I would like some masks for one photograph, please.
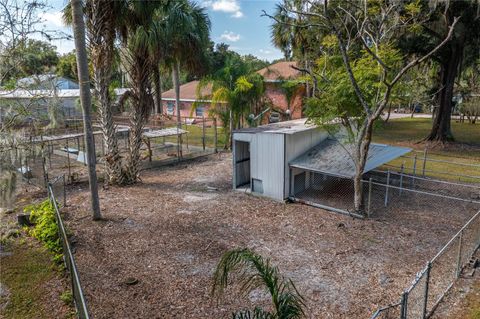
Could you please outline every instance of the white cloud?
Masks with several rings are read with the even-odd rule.
[[[65,26],[63,22],[63,17],[62,19],[63,13],[60,11],[54,11],[50,12],[46,12],[39,14],[39,16],[43,21],[46,26],[51,27],[57,27],[55,28],[63,27]]]
[[[232,14],[231,17],[238,18],[239,18],[243,17],[243,13],[239,4],[237,0],[217,0],[213,1],[208,1],[204,2],[204,5],[209,6],[211,7],[213,11],[218,11]]]
[[[259,49],[259,52],[263,54],[268,55],[273,53],[272,51],[263,49]]]
[[[235,33],[231,31],[224,31],[224,32],[220,37],[221,40],[223,40],[231,42],[237,42],[241,37],[240,35]]]

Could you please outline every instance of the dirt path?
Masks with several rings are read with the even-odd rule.
[[[401,291],[410,283],[416,273],[447,241],[473,213],[465,211],[453,212],[449,215],[433,211],[406,210],[369,220],[358,220],[297,204],[285,204],[231,190],[231,158],[225,154],[223,158],[212,156],[186,164],[142,172],[142,183],[126,188],[112,187],[101,192],[101,202],[105,221],[95,223],[89,219],[86,186],[78,185],[69,191],[68,224],[75,234],[76,258],[89,305],[95,318],[229,318],[231,311],[256,304],[269,304],[264,293],[255,293],[242,299],[231,293],[217,305],[210,297],[211,276],[220,257],[226,250],[237,247],[249,247],[269,258],[278,266],[283,274],[291,278],[307,301],[308,312],[314,318],[367,318],[379,306],[383,306],[399,299]],[[130,276],[139,280],[138,284],[129,286],[124,283]]]

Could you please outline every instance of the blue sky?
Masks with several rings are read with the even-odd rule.
[[[271,20],[266,17],[261,17],[262,10],[272,13],[273,12],[277,1],[273,0],[197,0],[197,2],[206,8],[210,17],[212,24],[212,28],[211,37],[214,42],[224,42],[230,45],[231,49],[241,54],[252,54],[262,59],[271,60],[283,57],[282,52],[272,46],[270,38],[270,28]],[[61,23],[61,10],[66,2],[66,0],[54,0],[49,2],[51,8],[46,12],[42,14],[45,29],[54,29],[63,31],[70,34],[72,32]],[[57,40],[52,43],[57,46],[57,50],[61,53],[70,52],[73,48],[73,42],[69,40]]]

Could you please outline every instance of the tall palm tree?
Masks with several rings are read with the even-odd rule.
[[[103,140],[105,152],[105,164],[106,174],[109,183],[124,184],[121,159],[119,152],[116,131],[113,121],[113,108],[109,91],[112,75],[112,67],[114,59],[114,54],[116,31],[120,22],[119,17],[124,3],[121,1],[112,1],[90,0],[86,4],[87,22],[87,26],[90,50],[90,57],[93,65],[94,75],[95,93],[99,103],[98,108],[100,121],[103,134]]]
[[[81,0],[71,0],[72,17],[74,38],[76,51],[77,65],[80,89],[80,99],[83,111],[83,115],[85,142],[87,149],[87,159],[89,182],[91,197],[91,205],[94,220],[101,219],[100,207],[98,193],[98,188],[96,172],[96,159],[95,148],[92,129],[91,118],[91,101],[90,84],[88,66],[85,35],[85,27],[82,4]]]
[[[305,308],[304,298],[300,295],[292,281],[281,276],[277,267],[271,265],[270,260],[263,257],[248,249],[236,249],[227,252],[223,255],[216,269],[213,279],[212,296],[219,298],[225,289],[230,284],[232,272],[236,274],[241,288],[241,292],[246,295],[255,289],[262,288],[267,291],[270,295],[272,303],[272,310],[270,311],[257,307],[253,310],[242,310],[233,314],[233,318],[244,319],[286,319],[305,318],[304,308]]]
[[[168,55],[166,60],[172,71],[172,79],[175,91],[176,101],[177,125],[181,129],[180,108],[180,68],[193,73],[201,74],[208,70],[208,58],[206,54],[206,50],[210,44],[210,32],[211,22],[204,8],[193,2],[187,0],[185,1],[178,1],[171,5],[165,13],[166,19],[165,23],[166,29]]]
[[[116,1],[86,0],[83,5],[86,24],[86,28],[89,46],[90,57],[93,67],[93,79],[96,98],[98,102],[98,109],[103,138],[105,153],[105,169],[108,182],[112,184],[122,184],[124,181],[124,176],[122,170],[122,164],[118,146],[118,141],[113,120],[113,107],[109,91],[112,75],[112,66],[114,62],[114,56],[116,33],[120,25],[123,21],[121,17],[124,11],[125,1]],[[65,22],[69,25],[72,25],[71,7],[69,3],[65,8],[63,13]]]
[[[162,35],[164,26],[163,21],[159,18],[159,14],[171,1],[146,1],[126,0],[125,12],[123,14],[125,21],[123,27],[119,30],[122,37],[124,55],[124,59],[132,84],[131,95],[132,109],[130,131],[130,146],[125,173],[127,183],[135,183],[138,179],[140,156],[140,149],[142,142],[142,137],[143,129],[153,108],[153,95],[151,85],[151,81],[154,69],[158,67],[157,55],[163,39]]]

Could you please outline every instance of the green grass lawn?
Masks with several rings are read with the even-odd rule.
[[[58,267],[53,262],[51,253],[30,239],[25,240],[21,238],[11,243],[9,249],[13,254],[1,257],[0,264],[1,283],[9,289],[8,304],[0,313],[0,318],[52,318],[52,313],[49,309],[55,305],[49,304],[45,304],[49,301],[48,296],[55,292],[51,290],[50,284],[52,281],[58,281],[61,276],[61,272]],[[62,305],[67,313],[64,317],[73,318],[71,306]],[[57,309],[56,313],[62,312]],[[62,296],[58,295],[59,300]]]
[[[469,165],[480,165],[480,124],[458,123],[452,120],[452,131],[456,141],[445,145],[427,145],[421,141],[429,132],[431,128],[431,119],[419,118],[406,118],[391,120],[387,123],[379,122],[374,130],[374,134],[373,141],[381,143],[406,146],[416,150],[407,156],[413,157],[417,153],[416,173],[420,172],[423,168],[423,150],[428,146],[427,159],[441,160],[449,163],[427,161],[425,167],[427,176],[444,179],[466,182],[475,182],[479,183],[480,179],[476,179],[454,176],[453,175],[480,176],[480,167],[474,167]],[[400,167],[404,162],[406,174],[413,171],[414,162],[413,158],[399,158],[388,164]],[[468,165],[462,165],[457,163],[463,163]]]
[[[203,146],[202,142],[203,130],[202,126],[194,125],[183,125],[181,128],[188,131],[188,145]],[[205,139],[206,147],[210,148],[214,148],[214,141],[215,131],[213,127],[205,127],[205,133],[206,141]],[[224,132],[223,127],[217,127],[217,146],[219,149],[224,147],[225,141],[225,136]],[[165,137],[165,142],[176,143],[177,141],[176,136]],[[157,139],[152,139],[152,143],[162,143],[164,138],[155,138]],[[184,134],[184,145],[187,141],[187,139]]]
[[[432,126],[432,120],[427,118],[403,118],[391,120],[387,123],[379,121],[374,131],[374,141],[382,143],[417,143],[427,136]],[[456,121],[452,121],[452,131],[457,143],[472,144],[480,148],[480,124],[458,123]],[[420,150],[424,148],[423,144],[416,144]]]

